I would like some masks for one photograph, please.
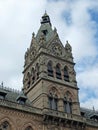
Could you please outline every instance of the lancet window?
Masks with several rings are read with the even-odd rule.
[[[32,69],[32,85],[34,83],[35,79],[35,72],[33,67]]]
[[[64,105],[64,112],[69,113],[71,114],[72,112],[72,103],[71,94],[67,91],[66,93],[63,101]]]
[[[58,97],[56,93],[52,92],[50,92],[48,97],[49,103],[49,108],[54,110],[58,110]]]
[[[47,69],[48,75],[49,76],[53,77],[53,72],[52,61],[49,61],[47,65]]]
[[[57,64],[56,67],[56,77],[57,79],[61,79],[61,75],[60,64]]]
[[[64,70],[64,79],[65,81],[69,81],[68,69],[65,65]]]

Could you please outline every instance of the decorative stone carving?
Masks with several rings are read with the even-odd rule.
[[[44,33],[41,33],[40,40],[39,38],[39,43],[42,47],[43,46],[46,40]]]
[[[67,40],[65,47],[65,56],[66,60],[73,62],[72,49],[72,48],[68,42]]]
[[[32,36],[32,38],[30,48],[31,50],[33,47],[35,43],[36,45],[36,41],[35,34],[33,31]]]
[[[65,50],[69,53],[71,53],[72,49],[69,43],[67,42],[69,41],[66,41]]]
[[[48,53],[50,53],[56,56],[57,56],[61,57],[62,55],[63,49],[60,41],[58,37],[57,37],[49,44],[48,49]]]
[[[70,66],[69,64],[69,69],[70,81],[72,82],[76,82],[76,73],[73,67],[74,66]]]
[[[53,45],[53,49],[52,47],[53,51],[53,53],[58,56],[61,56],[62,54],[62,49],[60,45],[56,43],[55,44],[57,45]]]
[[[11,130],[10,124],[6,121],[4,122],[0,125],[0,130]]]
[[[30,53],[30,60],[32,61],[34,58],[36,53],[36,49],[34,48],[33,48]]]
[[[28,59],[29,53],[29,49],[27,47],[27,50],[25,54],[25,65],[29,64],[28,63]]]

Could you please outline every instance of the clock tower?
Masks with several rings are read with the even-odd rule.
[[[45,13],[42,17],[41,21],[41,25],[36,36],[33,32],[32,37],[32,38],[30,46],[27,50],[25,54],[25,61],[23,75],[24,73],[23,84],[23,90],[25,94],[29,99],[34,107],[43,109],[43,110],[47,111],[50,109],[57,111],[60,111],[75,114],[80,115],[80,108],[78,96],[78,89],[76,79],[76,74],[74,68],[75,63],[73,62],[72,49],[68,41],[66,42],[65,47],[62,43],[58,35],[56,28],[52,29],[52,25],[49,17],[46,12]]]

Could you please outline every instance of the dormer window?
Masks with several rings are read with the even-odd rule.
[[[89,118],[93,120],[95,121],[98,121],[98,115],[96,114],[93,115]]]
[[[24,96],[20,96],[17,98],[17,102],[20,104],[24,105],[27,99],[28,98]]]
[[[0,99],[5,99],[6,94],[8,94],[4,91],[0,91]]]
[[[25,100],[21,99],[17,101],[19,102],[17,103],[21,104],[25,104]]]
[[[48,32],[47,30],[42,30],[43,34],[46,36]]]

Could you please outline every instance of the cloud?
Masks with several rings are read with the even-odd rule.
[[[79,83],[81,86],[81,87],[86,88],[87,88],[91,89],[89,88],[93,89],[97,89],[98,87],[98,80],[96,80],[98,77],[98,63],[94,64],[94,66],[88,66],[85,68],[83,69],[85,70],[79,73],[78,74],[77,79]]]
[[[97,108],[98,104],[98,99],[94,98],[89,98],[89,100],[84,101],[86,102],[80,103],[82,104],[79,106],[84,107],[94,110],[93,109],[94,106],[95,110],[98,110],[98,106]]]
[[[7,0],[3,1],[0,1],[0,82],[4,81],[4,84],[7,86],[18,89],[20,90],[22,86],[22,79],[23,75],[22,74],[24,62],[24,54],[27,48],[30,44],[33,31],[36,33],[39,28],[40,24],[40,19],[46,9],[50,17],[52,25],[56,27],[61,40],[65,46],[66,40],[68,40],[71,45],[73,49],[73,53],[75,60],[76,64],[77,62],[76,68],[77,74],[78,86],[80,89],[80,95],[81,105],[85,106],[89,105],[90,107],[90,102],[92,103],[93,101],[98,99],[97,94],[98,80],[98,53],[97,51],[98,47],[97,43],[98,39],[98,21],[97,21],[92,17],[92,13],[90,12],[96,12],[95,15],[98,13],[98,1],[96,0],[92,1],[92,0],[43,0],[40,3],[39,0],[34,1],[30,0],[13,0]],[[90,97],[88,95],[90,94],[91,98],[91,101],[87,99]],[[89,93],[86,92],[89,87],[90,90]],[[90,92],[93,91],[94,95]],[[98,105],[96,105],[96,108],[98,108]]]

